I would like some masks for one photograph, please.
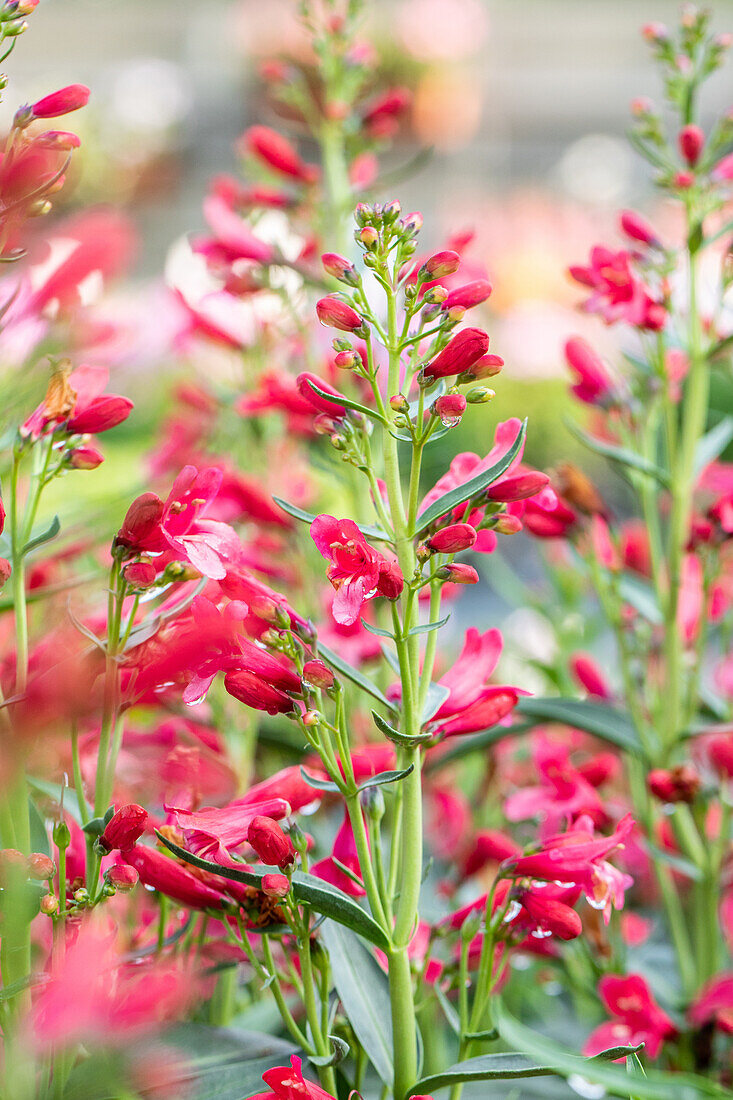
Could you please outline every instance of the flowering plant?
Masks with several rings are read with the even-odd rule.
[[[566,464],[547,475],[524,460],[527,421],[515,416],[495,425],[481,454],[461,451],[433,474],[472,405],[485,415],[503,364],[474,318],[493,290],[460,241],[423,249],[421,215],[367,193],[380,187],[378,154],[395,135],[409,95],[399,87],[374,95],[369,50],[356,38],[359,3],[302,3],[311,56],[265,67],[274,100],[320,150],[313,164],[279,131],[257,124],[239,142],[254,182],[218,177],[203,204],[209,234],[190,243],[213,288],[196,301],[176,287],[181,346],[203,341],[235,351],[244,367],[236,386],[185,386],[151,453],[149,488],[121,509],[106,547],[89,532],[55,552],[61,521],[39,522],[48,486],[105,461],[95,438],[129,418],[133,402],[108,391],[105,366],[55,360],[44,398],[6,433],[3,636],[0,948],[3,1095],[15,1098],[127,1097],[423,1098],[476,1083],[490,1096],[567,1094],[696,1098],[728,1096],[733,1009],[731,852],[730,571],[733,418],[715,415],[709,382],[731,356],[722,307],[731,276],[725,253],[714,311],[700,311],[700,266],[730,241],[731,117],[705,133],[697,123],[698,91],[729,45],[701,12],[685,8],[679,33],[656,25],[644,29],[663,70],[671,131],[651,103],[636,102],[632,142],[655,168],[658,187],[680,208],[681,244],[630,210],[619,220],[627,247],[598,246],[570,275],[588,291],[582,308],[629,334],[623,372],[613,372],[583,337],[565,345],[575,398],[592,409],[591,427],[574,430],[627,480],[635,518],[620,518],[584,472]],[[78,286],[89,270],[117,270],[82,233],[72,262],[35,296],[26,289],[28,219],[45,212],[62,182],[75,135],[36,131],[35,122],[83,107],[89,90],[75,84],[16,111],[0,165],[0,258],[20,266],[5,307],[6,328],[81,310]],[[537,676],[498,674],[503,634],[480,613],[452,656],[444,627],[464,616],[467,589],[500,576],[499,557],[509,538],[530,537],[546,558],[546,587],[521,598],[557,615]],[[0,33],[13,44],[36,3],[8,0],[0,10]],[[617,656],[603,667],[586,649],[595,639]],[[571,1025],[554,1029],[558,997]]]

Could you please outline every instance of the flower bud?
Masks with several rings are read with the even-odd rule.
[[[495,517],[492,526],[495,531],[501,534],[509,535],[519,533],[523,526],[521,521],[518,517],[508,513],[501,513]]]
[[[399,200],[391,200],[389,203],[385,204],[383,212],[383,219],[386,224],[391,224],[399,218],[401,214],[401,205]]]
[[[697,163],[705,143],[705,136],[701,128],[693,124],[684,127],[680,132],[678,136],[678,145],[681,155],[690,167],[694,167]]]
[[[692,187],[695,181],[695,177],[693,173],[688,171],[680,171],[675,174],[672,181],[674,186],[682,190],[686,190]]]
[[[649,223],[636,212],[629,210],[623,210],[620,216],[620,228],[630,238],[650,247],[659,248],[660,244],[659,238]]]
[[[660,22],[651,22],[644,25],[641,33],[646,40],[653,43],[660,44],[669,41],[670,37],[670,32],[667,26]]]
[[[70,466],[75,469],[83,469],[87,470],[96,469],[104,460],[104,456],[96,447],[85,445],[74,448],[68,452],[68,461]]]
[[[148,822],[147,812],[140,806],[136,804],[128,804],[116,811],[105,828],[100,839],[101,846],[108,851],[117,849],[124,851],[131,848],[144,833]]]
[[[485,378],[493,377],[499,374],[504,365],[504,361],[500,356],[492,354],[486,354],[476,361],[467,371],[460,374],[457,381],[462,384],[482,380]]]
[[[447,581],[458,584],[468,585],[478,583],[479,577],[477,571],[470,565],[463,563],[452,563],[443,565],[437,570],[436,575],[440,580]]]
[[[366,816],[373,821],[381,821],[385,813],[386,808],[384,796],[380,786],[366,787],[360,794],[360,802]]]
[[[456,334],[442,351],[428,364],[422,370],[423,378],[432,380],[461,373],[467,370],[488,351],[489,337],[484,331],[476,328],[467,328]]]
[[[147,561],[141,561],[128,564],[123,570],[123,575],[126,581],[131,587],[142,589],[147,588],[155,582],[157,574],[156,566],[151,562]]]
[[[439,284],[429,288],[425,293],[422,300],[423,307],[428,306],[440,305],[445,301],[448,295],[446,288]]]
[[[0,849],[0,881],[6,881],[8,877],[26,877],[27,869],[27,864],[26,857],[19,850],[11,848]]]
[[[449,293],[443,304],[444,311],[449,311],[456,307],[466,310],[483,302],[491,295],[492,287],[490,281],[481,279],[474,281],[463,286],[456,288]]]
[[[59,911],[59,899],[52,894],[48,894],[41,898],[39,906],[40,910],[44,915],[53,916]]]
[[[127,864],[114,864],[107,872],[105,876],[107,882],[117,890],[121,892],[128,892],[136,886],[139,880],[139,874],[135,868]]]
[[[439,279],[452,274],[456,272],[460,266],[460,256],[454,251],[447,250],[435,254],[428,259],[423,265],[418,276],[427,279]]]
[[[477,540],[476,530],[469,523],[456,523],[443,528],[426,540],[426,545],[434,552],[452,554],[471,548]]]
[[[327,273],[340,281],[352,286],[357,286],[359,280],[355,267],[347,258],[335,253],[324,253],[321,258],[324,269]]]
[[[392,410],[396,413],[408,413],[410,407],[408,399],[401,393],[393,395],[389,398],[389,403]]]
[[[409,238],[417,235],[423,227],[423,215],[419,212],[413,212],[403,217],[402,222],[404,236]]]
[[[486,494],[488,500],[507,503],[525,499],[535,495],[548,485],[550,480],[548,476],[538,471],[527,471],[527,472],[505,477],[488,487]]]
[[[355,219],[358,226],[362,227],[367,225],[371,220],[373,216],[372,208],[368,204],[361,202],[357,204],[355,211]]]
[[[281,899],[285,898],[290,890],[290,883],[288,879],[285,875],[273,873],[269,873],[264,875],[261,881],[261,888],[263,893],[267,896],[272,898]]]
[[[44,97],[32,105],[30,109],[34,118],[49,118],[61,116],[81,108],[88,102],[90,91],[88,87],[80,84],[73,84],[65,87]]]
[[[9,560],[4,558],[0,558],[0,589],[2,589],[10,577],[12,572],[12,566]]]
[[[376,228],[372,226],[366,226],[361,229],[357,235],[357,239],[363,246],[369,250],[373,249],[377,246],[379,239],[379,234]]]
[[[474,387],[466,393],[466,402],[474,405],[486,403],[492,400],[496,395],[495,391],[488,387]]]
[[[316,311],[321,324],[327,327],[332,327],[347,332],[360,332],[364,330],[364,322],[362,317],[348,304],[337,298],[329,296],[318,301],[316,305]]]
[[[352,350],[341,351],[335,356],[334,363],[338,368],[350,370],[361,365],[361,358],[358,353]]]
[[[269,817],[258,815],[251,820],[247,833],[247,840],[261,861],[267,865],[278,865],[281,869],[292,864],[295,858],[295,851],[291,840],[283,831],[279,824]]]
[[[52,832],[53,841],[57,848],[66,850],[71,842],[71,836],[69,828],[65,821],[61,820],[54,825]]]
[[[693,803],[701,785],[701,779],[696,770],[690,764],[683,764],[670,769],[655,769],[649,772],[647,779],[647,784],[650,792],[665,803]]]
[[[318,659],[314,659],[305,663],[303,667],[303,680],[315,688],[327,689],[333,686],[335,678],[333,673],[329,667],[322,661]]]
[[[439,417],[443,425],[447,427],[454,427],[459,423],[465,411],[467,403],[465,395],[459,394],[445,394],[438,398],[431,407],[431,411],[434,415]]]
[[[161,521],[164,510],[164,505],[162,501],[155,493],[148,492],[141,495],[133,501],[128,510],[122,525],[115,539],[115,544],[131,549],[142,549]]]
[[[28,857],[27,864],[27,868],[29,877],[36,880],[43,880],[50,879],[55,873],[56,868],[53,860],[47,855],[43,853],[33,853]]]

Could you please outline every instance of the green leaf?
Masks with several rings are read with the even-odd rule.
[[[59,534],[61,527],[60,521],[58,515],[56,515],[47,529],[37,535],[33,536],[26,545],[22,548],[22,555],[24,556],[30,553],[38,547],[50,541]]]
[[[549,1067],[533,1064],[530,1059],[517,1052],[504,1052],[495,1054],[481,1055],[456,1064],[439,1073],[421,1079],[409,1091],[408,1096],[418,1095],[455,1085],[462,1082],[476,1082],[497,1079],[503,1080],[528,1077],[555,1075],[555,1070]]]
[[[477,475],[462,485],[444,494],[417,517],[415,535],[419,535],[444,515],[481,493],[503,475],[518,455],[523,445],[526,432],[527,422],[525,418],[515,441],[505,455],[490,468]]]
[[[176,1095],[184,1095],[191,1100],[238,1100],[266,1090],[261,1074],[270,1068],[288,1064],[291,1055],[297,1052],[297,1048],[287,1041],[262,1033],[222,1028],[214,1028],[200,1024],[188,1023],[165,1033],[165,1044],[182,1054],[177,1068],[172,1071],[179,1086]]]
[[[32,799],[29,799],[29,814],[30,836],[31,851],[45,854],[50,856],[51,852],[48,830],[43,817]]]
[[[556,1073],[566,1078],[576,1075],[604,1087],[608,1094],[629,1099],[629,1080],[625,1067],[606,1060],[621,1056],[618,1049],[612,1049],[594,1058],[585,1058],[567,1051],[550,1039],[525,1026],[508,1013],[499,996],[494,1001],[494,1020],[503,1040],[511,1045],[520,1047],[531,1057],[553,1066]],[[709,1097],[717,1098],[730,1097],[730,1092],[712,1082],[696,1075],[649,1070],[646,1077],[635,1080],[633,1088],[638,1100],[698,1100]],[[641,1048],[628,1048],[630,1052]]]
[[[308,386],[319,396],[330,403],[342,406],[358,412],[383,425],[388,427],[388,422],[380,413],[341,394],[336,395],[332,394],[327,391],[322,389],[314,383],[311,377],[308,381]]]
[[[436,983],[433,988],[440,1006],[446,1019],[451,1029],[456,1035],[460,1036],[461,1032],[461,1027],[459,1015],[455,1008],[450,1002],[446,994],[441,987],[439,983]]]
[[[292,891],[296,901],[350,928],[383,950],[389,949],[389,941],[384,931],[354,899],[336,887],[308,873],[295,872],[292,877]],[[273,872],[274,868],[265,868],[248,871],[225,867],[197,856],[169,840],[156,830],[156,837],[173,853],[186,862],[223,878],[259,888],[264,875]]]
[[[391,1014],[388,978],[372,954],[355,935],[339,925],[326,921],[319,932],[328,952],[336,990],[355,1033],[381,1080],[388,1088],[392,1087],[393,1079]]]
[[[438,629],[446,624],[450,618],[450,613],[438,621],[428,623],[414,627],[408,631],[407,636],[420,635]]]
[[[413,746],[429,739],[429,734],[413,737],[402,733],[387,722],[376,711],[372,710],[372,716],[376,726],[389,740],[398,745]]]
[[[542,721],[559,722],[590,733],[620,748],[638,755],[643,755],[643,749],[637,732],[630,718],[626,713],[602,703],[557,697],[521,697],[515,709],[527,717]]]
[[[695,454],[694,470],[698,476],[708,464],[718,458],[733,440],[733,416],[725,416],[709,431],[699,440]]]
[[[353,683],[384,705],[389,710],[394,712],[396,709],[394,704],[390,702],[373,682],[329,648],[318,642],[318,655]]]
[[[588,434],[571,421],[566,419],[566,425],[569,431],[592,451],[617,463],[628,468],[655,478],[662,486],[669,487],[669,475],[658,466],[645,458],[626,448],[607,443]]]
[[[395,637],[393,633],[394,632],[372,625],[362,618],[361,621],[363,627],[370,633],[376,636],[381,637],[388,638],[394,641]]]
[[[78,824],[82,825],[82,817],[77,794],[74,788],[50,782],[41,778],[27,776],[28,785],[38,792],[53,800],[60,807],[63,798],[64,810],[68,812]]]
[[[300,768],[300,773],[307,785],[317,790],[339,793],[341,791],[341,787],[331,780],[326,780],[309,775],[301,765]]]
[[[358,790],[362,791],[369,788],[394,783],[406,778],[415,769],[412,763],[409,767],[403,770],[392,770],[379,773],[365,780],[359,785]]]
[[[284,511],[295,518],[310,525],[317,518],[316,514],[310,513],[279,497],[273,495],[272,500]],[[374,541],[391,542],[390,537],[383,529],[373,525],[359,523],[358,521],[357,525],[364,535],[368,538]]]

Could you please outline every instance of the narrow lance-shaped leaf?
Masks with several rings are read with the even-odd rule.
[[[415,534],[419,535],[444,515],[450,512],[461,504],[480,494],[504,474],[520,452],[525,438],[527,422],[525,418],[514,442],[507,452],[491,467],[472,478],[467,482],[444,494],[418,516]]]
[[[629,716],[623,712],[605,704],[583,700],[549,697],[524,697],[519,700],[516,709],[525,716],[540,721],[553,721],[584,730],[623,749],[642,756],[643,748],[637,732]]]
[[[567,420],[566,425],[571,432],[592,451],[631,470],[648,475],[654,478],[666,488],[669,484],[669,477],[667,473],[654,463],[626,448],[607,443],[588,434],[571,421]]]
[[[393,712],[395,707],[371,680],[351,665],[329,648],[318,642],[318,654],[344,676]]]

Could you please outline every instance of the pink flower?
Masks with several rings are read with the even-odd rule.
[[[247,130],[240,140],[243,150],[255,157],[280,174],[304,183],[312,183],[317,177],[318,171],[314,166],[306,164],[289,141],[275,130],[265,126],[257,125]]]
[[[354,522],[348,519],[338,520],[329,515],[319,515],[311,524],[311,535],[320,553],[330,564],[327,571],[328,578],[336,591],[332,608],[335,621],[349,626],[358,619],[363,603],[377,595],[382,595],[395,600],[402,591],[404,580],[396,562],[390,561],[368,544],[362,532]]]
[[[504,876],[534,878],[551,882],[574,883],[582,888],[589,903],[595,908],[602,909],[607,923],[610,918],[611,907],[622,908],[624,892],[632,883],[631,877],[618,871],[607,862],[606,857],[619,848],[634,826],[632,815],[625,815],[611,836],[595,838],[590,818],[581,817],[568,832],[551,837],[535,852],[507,860],[501,865]]]
[[[640,215],[636,212],[631,210],[623,210],[620,216],[620,226],[622,230],[628,237],[645,245],[653,247],[661,247],[658,235],[649,223]]]
[[[454,665],[439,681],[441,686],[449,689],[449,695],[431,720],[435,733],[445,737],[481,730],[497,723],[507,716],[516,705],[519,695],[515,688],[489,684],[488,680],[496,668],[503,644],[501,633],[494,628],[482,635],[473,627],[466,632],[462,651]]]
[[[340,299],[332,296],[328,296],[319,300],[316,305],[316,310],[320,323],[326,327],[331,327],[348,333],[362,333],[364,328],[364,321],[360,314],[348,304]]]
[[[520,890],[512,894],[512,900],[519,909],[513,915],[506,917],[511,931],[521,931],[529,934],[538,940],[553,935],[565,941],[575,938],[582,933],[582,920],[572,906],[577,899],[579,891],[563,889],[549,884]]]
[[[590,696],[609,701],[612,697],[612,692],[604,675],[598,665],[588,653],[578,652],[571,656],[569,665],[572,676],[586,691]]]
[[[291,811],[289,803],[281,797],[272,797],[261,801],[247,803],[243,800],[237,800],[224,807],[218,808],[207,807],[195,812],[177,808],[172,811],[177,825],[183,834],[187,847],[192,853],[226,866],[232,864],[231,853],[250,840],[248,834],[253,821],[262,818],[273,821],[287,817]]]
[[[454,554],[471,548],[476,541],[477,533],[471,525],[466,523],[458,523],[440,529],[426,541],[426,545],[435,553]]]
[[[578,282],[591,289],[591,295],[583,306],[589,312],[599,313],[608,324],[623,321],[631,325],[656,331],[662,329],[666,322],[666,312],[662,304],[654,300],[648,288],[631,270],[631,254],[624,250],[614,252],[603,246],[595,246],[590,252],[590,261],[587,266],[575,265],[570,268],[570,274]]]
[[[335,1100],[332,1096],[317,1084],[307,1080],[303,1076],[301,1067],[302,1063],[300,1058],[293,1054],[290,1067],[277,1067],[267,1071],[263,1075],[263,1080],[268,1086],[271,1091],[253,1095],[250,1100]]]
[[[90,94],[89,88],[81,84],[76,84],[67,86],[40,99],[29,108],[34,118],[49,118],[61,116],[79,109],[87,104]]]
[[[136,1036],[150,1036],[152,1032],[165,1026],[188,1009],[194,990],[186,970],[176,964],[149,959],[142,963],[123,964],[115,951],[112,937],[95,923],[86,922],[78,929],[76,939],[66,945],[66,950],[54,952],[54,960],[46,981],[35,993],[31,1022],[35,1041],[42,1050],[60,1049],[80,1043],[94,1047],[113,1047],[133,1042]]]
[[[575,373],[577,380],[570,389],[581,402],[593,405],[604,405],[613,394],[613,384],[601,360],[586,341],[579,337],[572,337],[565,343],[565,356],[571,370]]]
[[[451,290],[442,304],[442,309],[444,313],[455,307],[465,310],[471,308],[483,302],[491,295],[492,287],[488,280],[480,279]]]
[[[652,1059],[656,1058],[664,1041],[677,1033],[672,1021],[656,1002],[644,978],[637,974],[623,975],[605,975],[599,982],[598,991],[604,1006],[617,1019],[597,1027],[587,1039],[582,1052],[589,1057],[613,1046],[645,1044],[645,1053]]]
[[[543,822],[543,833],[551,833],[557,831],[563,823],[568,824],[583,813],[597,823],[602,823],[606,816],[602,801],[594,787],[572,763],[568,746],[538,734],[535,739],[533,749],[533,766],[540,781],[538,785],[531,785],[509,794],[505,802],[505,813],[509,821],[518,821],[539,817]]]
[[[422,369],[422,374],[425,379],[434,380],[468,371],[488,351],[489,337],[484,331],[477,328],[468,328],[462,330],[453,337],[442,351]]]
[[[714,1022],[717,1027],[728,1033],[733,1034],[733,970],[716,976],[707,983],[698,994],[688,1012],[688,1017],[693,1026],[700,1028],[710,1021]]]
[[[220,910],[228,899],[223,892],[214,889],[173,859],[152,848],[136,846],[122,853],[122,860],[136,869],[143,884],[150,886],[183,905],[191,908],[204,910],[209,909]]]
[[[701,128],[693,124],[684,127],[678,134],[678,145],[681,155],[690,167],[694,167],[697,163],[705,143],[705,135]]]
[[[63,425],[69,435],[105,432],[128,418],[134,403],[126,397],[103,393],[110,375],[106,368],[83,365],[69,373],[65,379],[52,380],[46,397],[20,428],[21,435],[35,439]]]

